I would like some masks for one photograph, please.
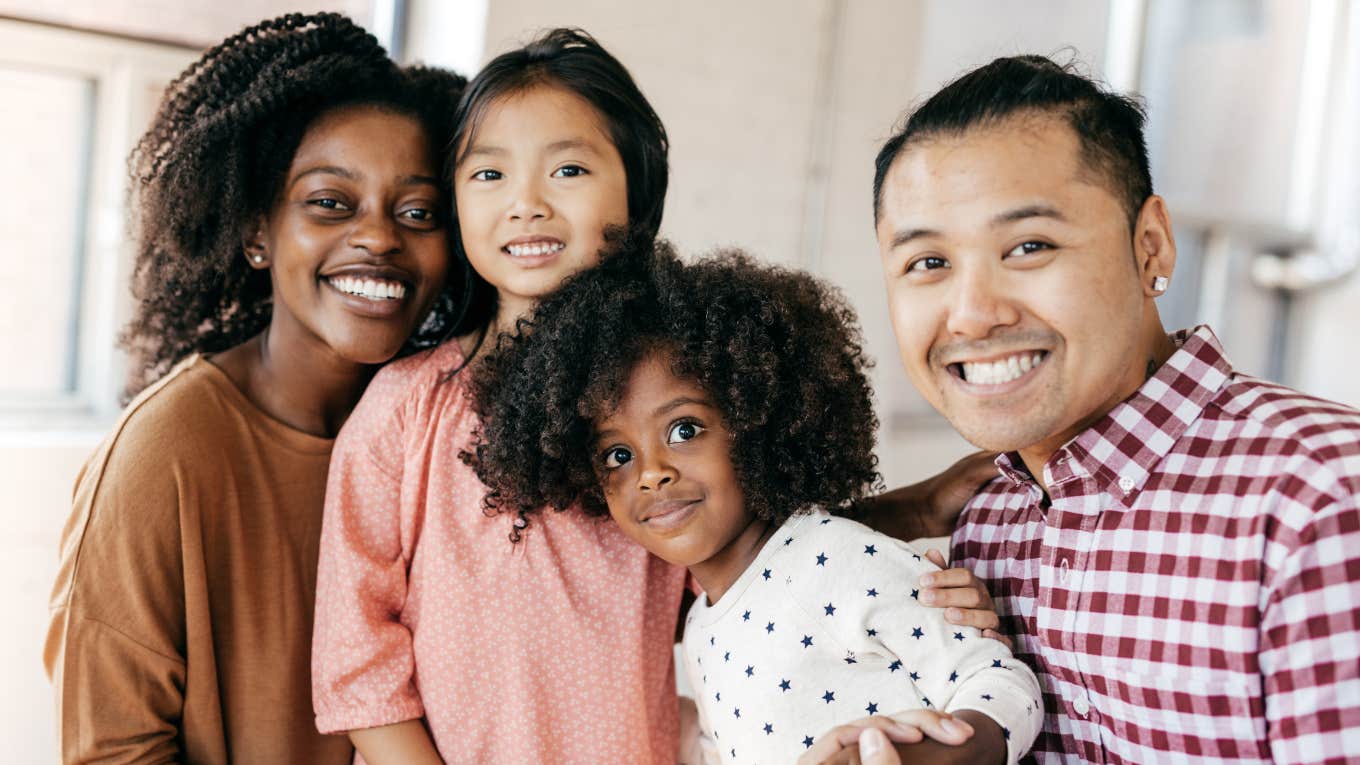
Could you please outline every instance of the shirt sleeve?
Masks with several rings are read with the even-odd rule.
[[[985,714],[1000,726],[1007,743],[1007,761],[1013,765],[1027,752],[1042,727],[1043,711],[1040,686],[1033,672],[1000,641],[985,638],[974,628],[951,625],[944,620],[944,611],[919,604],[920,576],[937,568],[909,547],[888,541],[879,541],[872,556],[855,549],[847,552],[859,559],[854,582],[847,582],[843,589],[848,598],[841,601],[851,607],[853,629],[844,633],[842,639],[867,651],[895,657],[889,672],[899,672],[912,682],[923,706],[952,713],[970,709]]]
[[[1355,492],[1315,513],[1271,579],[1261,626],[1260,663],[1264,683],[1267,726],[1271,753],[1276,763],[1352,762],[1360,759],[1360,630],[1360,515]]]
[[[318,730],[329,733],[381,726],[421,717],[424,709],[414,683],[414,655],[411,632],[401,619],[408,589],[408,569],[414,542],[409,528],[404,529],[401,509],[403,437],[396,402],[371,386],[337,439],[330,464],[320,545],[312,661],[313,695]]]
[[[54,688],[62,762],[175,762],[181,755],[177,742],[183,711],[185,620],[177,470],[165,464],[163,450],[139,449],[135,437],[106,445],[90,460],[77,483],[72,512],[63,533],[59,574],[53,593],[43,662]]]

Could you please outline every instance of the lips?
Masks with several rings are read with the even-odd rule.
[[[638,519],[639,523],[655,529],[670,529],[680,526],[691,517],[701,502],[697,499],[682,500],[678,499],[669,499],[655,502],[641,513]]]
[[[508,242],[501,248],[503,252],[517,259],[538,259],[553,256],[565,249],[565,244],[562,240],[552,237],[535,235],[518,237]]]
[[[407,297],[414,294],[415,280],[403,270],[388,266],[378,266],[367,264],[352,264],[330,269],[319,276],[319,280],[337,294],[345,305],[358,314],[373,318],[385,318],[400,312],[407,303]]]

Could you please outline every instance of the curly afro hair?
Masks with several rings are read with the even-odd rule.
[[[594,424],[618,405],[634,366],[659,350],[666,353],[676,376],[696,382],[710,394],[733,438],[732,457],[750,511],[775,523],[814,505],[843,512],[880,485],[873,452],[877,427],[866,370],[871,364],[864,352],[854,312],[834,288],[808,274],[759,263],[736,250],[726,250],[686,265],[667,244],[636,233],[611,250],[599,267],[573,277],[540,304],[514,335],[502,335],[495,350],[472,375],[473,402],[483,424],[472,451],[463,455],[491,491],[484,502],[488,512],[518,512],[522,528],[538,507],[561,509],[577,504],[593,515],[607,514],[594,447]]]
[[[129,206],[137,248],[132,290],[139,303],[121,341],[133,356],[126,394],[129,398],[190,353],[224,351],[261,332],[270,321],[272,298],[269,273],[248,268],[242,250],[244,229],[272,208],[307,126],[327,110],[358,104],[375,105],[417,118],[426,128],[434,156],[441,156],[453,131],[452,117],[466,80],[452,72],[421,68],[399,69],[371,34],[340,14],[326,13],[312,15],[290,14],[251,26],[213,47],[169,85],[150,128],[136,146],[129,161],[131,180]],[[411,346],[432,345],[457,321],[453,313],[460,305],[450,284]]]

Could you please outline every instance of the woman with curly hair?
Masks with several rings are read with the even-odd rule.
[[[211,49],[170,85],[152,125],[133,152],[131,203],[137,227],[136,314],[124,338],[134,360],[128,392],[136,397],[80,474],[62,544],[62,564],[52,599],[45,663],[56,690],[62,760],[348,763],[353,749],[343,737],[322,736],[314,729],[309,670],[315,577],[325,482],[334,437],[377,368],[411,343],[439,335],[453,324],[450,299],[442,298],[449,258],[441,152],[464,80],[450,72],[397,68],[372,36],[339,14],[287,15],[248,28]]]
[[[1011,764],[1024,754],[1043,720],[1037,678],[1001,641],[984,639],[979,630],[947,624],[942,611],[919,604],[920,576],[939,569],[906,544],[844,517],[878,484],[873,448],[876,425],[854,313],[837,293],[807,274],[761,265],[734,251],[685,265],[663,244],[629,243],[594,270],[575,277],[540,306],[476,373],[474,399],[485,424],[470,459],[490,491],[488,507],[530,512],[544,506],[610,516],[622,532],[667,562],[686,566],[704,592],[685,617],[684,656],[704,732],[723,762],[794,761],[824,731],[868,714],[898,712],[895,734],[961,744],[971,733],[967,715],[984,714],[1009,732]]]

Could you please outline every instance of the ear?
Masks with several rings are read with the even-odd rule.
[[[266,223],[262,216],[248,227],[242,241],[242,249],[250,267],[259,270],[269,269],[270,262],[265,233]]]
[[[1157,195],[1152,195],[1144,202],[1135,224],[1133,243],[1135,261],[1144,295],[1149,298],[1155,298],[1166,291],[1173,273],[1176,259],[1176,249],[1174,234],[1165,200]]]

